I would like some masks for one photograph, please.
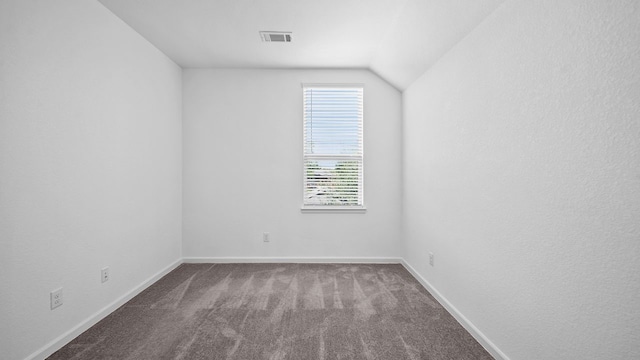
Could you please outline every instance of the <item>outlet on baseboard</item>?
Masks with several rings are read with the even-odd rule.
[[[63,304],[63,288],[59,288],[50,292],[50,304],[51,310],[55,309]]]
[[[107,282],[110,278],[110,276],[109,267],[105,267],[101,269],[101,282],[103,283]]]
[[[429,262],[430,266],[434,266],[434,254],[431,252],[429,252]]]
[[[263,242],[269,242],[270,240],[270,234],[268,232],[264,232],[263,235]]]

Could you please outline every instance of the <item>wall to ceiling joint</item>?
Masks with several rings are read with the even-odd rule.
[[[640,221],[640,4],[635,1],[543,1],[509,0],[502,5],[404,92],[403,123],[403,226],[406,261],[480,331],[511,359],[640,359]],[[435,254],[435,266],[429,266],[428,252]]]
[[[211,258],[238,257],[404,258],[409,266],[495,346],[496,353],[512,359],[640,359],[640,307],[636,300],[640,291],[640,169],[640,103],[640,7],[636,1],[417,0],[239,1],[103,1],[9,1],[0,2],[0,118],[0,282],[6,290],[0,291],[0,346],[9,360],[43,356],[185,256]],[[356,82],[365,84],[365,172],[366,214],[300,214],[302,156],[301,118],[301,82]],[[259,30],[293,30],[292,44],[260,43]],[[66,304],[52,312],[49,308],[49,291],[63,286]],[[111,266],[111,282],[99,284],[102,266]],[[261,232],[271,232],[272,243],[261,243]],[[435,253],[435,266],[429,266],[428,252]]]
[[[97,2],[80,0],[60,1],[20,1],[0,1],[0,211],[0,346],[2,359],[17,360],[32,356],[42,358],[78,333],[108,307],[121,301],[136,288],[181,258],[181,68]],[[64,304],[54,310],[50,309],[49,291],[63,287]],[[104,284],[100,282],[101,267],[110,266],[111,279]]]

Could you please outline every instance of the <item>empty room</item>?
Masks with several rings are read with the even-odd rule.
[[[0,359],[220,359],[239,360],[640,359],[640,0],[0,0]]]

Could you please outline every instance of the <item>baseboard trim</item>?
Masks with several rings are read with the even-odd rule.
[[[183,259],[184,263],[355,263],[362,264],[366,263],[385,264],[402,264],[402,258],[386,257],[184,257]]]
[[[436,299],[469,333],[495,358],[499,360],[510,360],[508,356],[505,354],[492,342],[470,321],[454,306],[437,290],[412,267],[406,260],[402,259],[401,263],[411,274],[414,278],[420,282],[423,287],[433,295]]]
[[[179,266],[184,261],[180,258],[157,273],[153,275],[131,290],[85,320],[32,354],[28,356],[25,360],[37,360],[46,358],[97,323],[108,315],[127,302],[164,276]]]
[[[37,360],[44,359],[58,350],[121,306],[183,263],[322,263],[345,263],[364,264],[368,263],[381,264],[401,264],[426,290],[430,292],[444,308],[495,358],[501,360],[511,360],[437,290],[425,279],[407,262],[403,258],[395,257],[185,257],[179,259],[144,281],[133,289],[65,333],[52,341],[26,358],[25,360]]]

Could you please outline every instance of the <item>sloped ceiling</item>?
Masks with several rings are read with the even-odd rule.
[[[371,60],[369,68],[388,81],[399,89],[404,90],[448,51],[467,35],[501,4],[505,0],[408,0],[395,22],[388,30],[386,37],[381,41],[378,50]]]
[[[402,91],[505,0],[258,0],[98,0],[106,7],[182,67],[247,68],[369,68]],[[266,43],[261,41],[258,31],[293,31],[292,43]]]

